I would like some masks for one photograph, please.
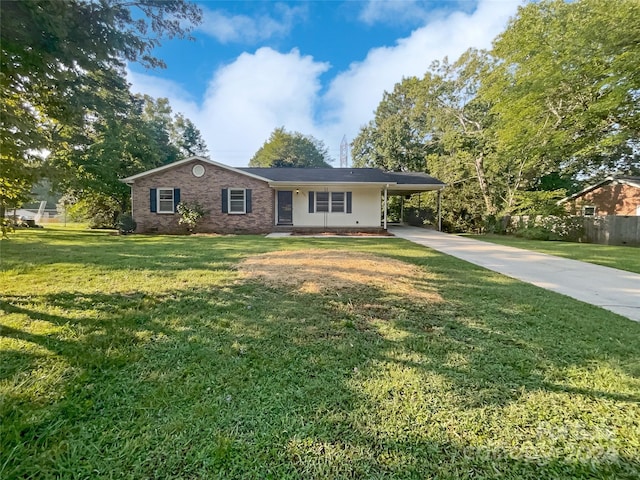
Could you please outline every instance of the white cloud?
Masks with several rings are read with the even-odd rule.
[[[200,128],[214,160],[237,166],[246,166],[249,160],[274,129],[280,126],[314,136],[324,141],[334,158],[338,159],[340,142],[345,133],[351,141],[362,126],[370,120],[385,90],[390,91],[403,77],[423,75],[431,63],[446,56],[454,60],[469,47],[489,48],[492,40],[502,30],[520,2],[516,0],[483,0],[473,13],[456,12],[431,21],[394,45],[371,50],[363,61],[354,63],[345,71],[338,73],[330,83],[326,92],[322,95],[320,77],[330,66],[294,50],[283,54],[270,48],[262,48],[253,53],[244,53],[233,62],[214,71],[204,98],[197,103],[175,84],[144,75],[129,74],[134,90],[169,98],[175,111],[182,112]]]
[[[210,10],[203,7],[203,22],[197,29],[215,38],[222,43],[234,42],[251,44],[274,37],[281,37],[287,35],[291,30],[296,19],[305,15],[307,9],[304,5],[293,7],[282,4],[276,4],[272,7],[276,17],[268,15],[259,15],[255,17],[243,15],[231,15],[221,10]]]
[[[252,54],[244,53],[232,63],[219,69],[211,81],[201,104],[197,105],[173,82],[163,81],[159,82],[154,77],[129,72],[129,79],[135,92],[144,92],[156,97],[168,97],[174,111],[183,113],[197,125],[206,141],[213,159],[230,165],[245,166],[275,128],[284,126],[289,130],[294,130],[309,134],[320,134],[313,122],[315,104],[321,85],[318,77],[330,67],[327,63],[314,62],[311,57],[302,55],[295,49],[288,53],[280,53],[266,46]]]
[[[147,94],[154,98],[166,97],[170,99],[170,103],[173,111],[183,113],[194,122],[197,120],[194,117],[199,113],[199,107],[195,99],[180,85],[175,82],[150,75],[133,72],[127,68],[127,79],[132,86],[132,92]]]
[[[475,0],[449,0],[443,5],[438,5],[429,0],[370,0],[364,3],[359,15],[359,20],[369,25],[380,23],[391,24],[396,24],[407,23],[414,24],[423,23],[438,16],[442,16],[447,11],[466,9],[475,5]]]
[[[323,100],[323,104],[327,107],[324,120],[326,125],[334,130],[336,136],[340,127],[350,140],[356,135],[360,127],[368,122],[381,99],[384,91],[391,91],[396,83],[409,76],[422,76],[433,61],[448,57],[453,60],[470,47],[489,48],[493,39],[503,30],[509,17],[513,15],[521,1],[517,0],[485,0],[480,2],[477,9],[471,14],[456,12],[428,23],[423,27],[415,30],[409,37],[398,40],[395,46],[372,49],[362,62],[353,63],[348,70],[336,76]]]
[[[281,126],[305,132],[313,129],[314,103],[321,87],[319,76],[329,68],[329,64],[316,62],[309,56],[303,56],[296,50],[286,53],[280,53],[268,48],[261,48],[253,54],[244,53],[233,63],[219,70],[209,85],[202,111],[207,117],[206,124],[200,126],[207,132],[206,136],[215,159],[237,165],[246,164],[274,129]]]

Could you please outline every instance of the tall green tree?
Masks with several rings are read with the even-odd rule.
[[[454,63],[446,61],[433,63],[422,79],[408,78],[395,86],[393,92],[384,94],[383,99],[376,110],[374,120],[364,127],[351,144],[355,165],[380,167],[389,170],[421,171],[433,174],[452,186],[444,192],[443,200],[452,223],[458,223],[457,218],[475,218],[487,212],[494,213],[496,209],[496,193],[491,188],[487,174],[486,162],[493,160],[494,152],[491,131],[492,119],[489,113],[489,106],[476,97],[481,77],[488,64],[487,56],[482,51],[470,50]]]
[[[57,191],[63,192],[79,204],[76,208],[91,217],[93,226],[114,227],[119,214],[130,210],[130,189],[119,179],[170,163],[179,158],[181,150],[174,142],[173,136],[178,124],[183,125],[188,122],[194,130],[194,136],[201,138],[200,133],[190,120],[181,115],[173,116],[171,108],[166,98],[155,99],[149,96],[131,96],[127,88],[123,88],[119,91],[113,88],[103,93],[121,106],[116,110],[107,110],[92,113],[92,119],[81,130],[71,127],[64,128],[60,135],[66,139],[66,148],[61,148],[52,153],[48,160]],[[206,150],[206,144],[200,146]]]
[[[634,0],[621,0],[614,3],[604,0],[545,0],[525,4],[497,40],[488,54],[471,50],[454,62],[435,62],[422,79],[406,79],[390,94],[385,95],[373,119],[353,142],[352,149],[357,163],[397,169],[425,169],[448,183],[444,196],[464,199],[459,211],[476,210],[474,198],[481,198],[483,215],[519,212],[551,211],[557,199],[582,184],[613,173],[640,173],[640,13],[640,3]]]
[[[151,54],[162,38],[185,37],[192,25],[200,22],[200,8],[183,0],[59,0],[54,2],[46,0],[0,1],[0,140],[2,147],[0,154],[0,216],[7,205],[23,197],[33,181],[37,179],[45,152],[55,150],[63,139],[59,136],[64,126],[81,128],[90,117],[87,113],[105,105],[96,88],[101,81],[112,82],[114,75],[122,77],[124,61],[137,61],[148,67],[163,67],[163,62]]]
[[[395,85],[393,92],[384,92],[382,100],[376,109],[374,119],[367,125],[363,127],[352,143],[352,153],[355,165],[369,165],[395,171],[423,171],[427,169],[426,156],[433,151],[429,136],[434,117],[429,114],[424,93],[425,89],[425,81],[410,77]]]
[[[449,182],[465,188],[467,195],[474,189],[480,193],[484,207],[484,214],[494,215],[501,207],[501,192],[495,186],[490,177],[491,165],[495,163],[496,155],[493,131],[494,119],[490,114],[490,104],[477,96],[483,76],[491,66],[491,61],[486,52],[470,49],[455,62],[451,63],[446,60],[434,63],[432,78],[437,79],[436,85],[429,88],[430,107],[436,112],[437,119],[434,123],[440,143],[440,161],[432,161],[434,174],[440,175]],[[475,203],[465,199],[464,203],[470,207]],[[479,209],[475,207],[475,217],[480,215]]]
[[[201,133],[191,120],[185,117],[181,114],[177,114],[174,119],[172,133],[172,142],[179,150],[182,157],[200,156],[203,157],[208,157],[208,149],[206,143],[202,137]]]
[[[283,127],[274,129],[269,138],[250,160],[249,166],[254,167],[303,167],[324,168],[331,167],[330,162],[332,162],[327,149],[323,142],[310,136],[297,132],[287,132]]]
[[[586,180],[616,172],[627,172],[638,166],[638,153],[640,145],[640,17],[640,3],[636,0],[581,0],[573,2],[557,0],[526,3],[494,43],[492,54],[496,61],[494,69],[486,76],[480,95],[492,104],[492,112],[497,118],[497,139],[503,160],[511,159],[514,172],[521,172],[521,187],[528,188],[538,183],[540,178],[552,174]]]
[[[154,166],[159,166],[171,163],[177,160],[181,157],[181,151],[174,141],[174,122],[172,109],[167,98],[161,98],[155,99],[148,95],[136,95],[136,101],[140,103],[141,111],[141,119],[144,125],[144,131],[142,132],[150,141],[148,147],[153,150],[154,160],[149,159],[149,164]]]

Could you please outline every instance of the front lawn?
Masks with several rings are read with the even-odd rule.
[[[518,248],[525,249],[605,266],[628,271],[640,274],[640,248],[631,246],[614,246],[595,244],[553,241],[530,240],[508,235],[501,235],[487,234],[485,235],[468,235],[468,237],[480,240]]]
[[[399,239],[329,238],[266,239],[258,236],[112,236],[104,232],[45,230],[20,231],[0,243],[0,478],[219,478],[223,479],[302,478],[507,478],[639,478],[640,470],[640,325],[617,315],[517,281]]]

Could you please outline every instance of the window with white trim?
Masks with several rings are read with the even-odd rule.
[[[345,213],[345,192],[331,192],[331,212],[336,212]]]
[[[228,204],[229,206],[228,213],[235,214],[246,214],[246,189],[228,189]]]
[[[595,216],[596,212],[596,207],[594,206],[584,206],[583,209],[583,216]]]
[[[157,188],[157,196],[158,200],[157,205],[158,205],[157,210],[158,213],[174,213],[174,188]]]
[[[315,208],[315,212],[329,212],[329,192],[316,192],[315,197],[316,201]]]
[[[318,213],[326,212],[341,213],[345,213],[345,200],[346,196],[345,192],[315,192],[315,212]]]
[[[309,194],[308,213],[341,213],[352,214],[352,192],[332,192],[322,191],[318,192],[310,191]]]

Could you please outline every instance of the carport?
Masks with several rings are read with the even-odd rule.
[[[440,232],[442,228],[441,201],[441,193],[446,184],[423,173],[413,172],[404,172],[402,173],[390,173],[397,182],[386,184],[383,193],[383,226],[386,231],[388,224],[388,202],[389,196],[399,196],[404,199],[405,197],[426,192],[436,192],[437,197],[436,208],[437,228]]]

